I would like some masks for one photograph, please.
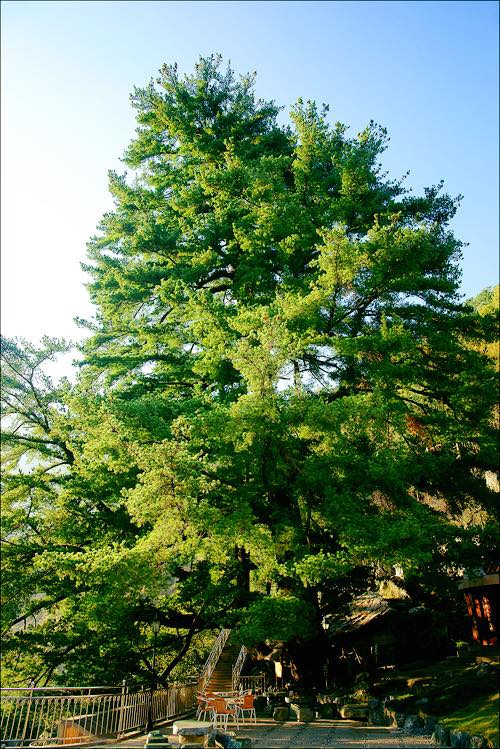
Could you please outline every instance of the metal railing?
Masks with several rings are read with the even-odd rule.
[[[118,687],[33,688],[29,689],[5,688],[0,690],[0,745],[12,747],[81,744],[93,741],[97,738],[118,738],[128,733],[144,729],[147,721],[149,705],[151,700],[153,722],[161,722],[189,712],[195,707],[197,683],[193,682],[164,689],[130,692],[125,685]]]
[[[211,651],[204,665],[201,678],[200,677],[199,688],[202,692],[206,687],[211,677],[217,663],[224,647],[229,637],[231,630],[229,629],[221,629],[215,641]]]
[[[235,663],[232,669],[232,684],[233,690],[237,690],[241,672],[247,656],[247,651],[246,647],[242,644],[239,654]]]
[[[244,691],[251,689],[254,694],[258,692],[263,693],[266,691],[266,679],[265,675],[251,675],[245,676],[245,675],[239,677],[238,681],[235,686],[235,688]]]

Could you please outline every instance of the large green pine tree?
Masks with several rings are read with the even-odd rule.
[[[69,547],[54,549],[38,540],[30,558],[10,557],[23,568],[25,597],[7,617],[7,626],[20,617],[49,579],[55,591],[43,624],[22,630],[35,669],[54,661],[66,663],[66,676],[96,678],[95,653],[120,654],[122,668],[140,676],[150,668],[145,624],[157,613],[163,623],[164,680],[202,633],[225,624],[250,646],[268,639],[284,641],[300,674],[322,635],[321,619],[340,601],[374,583],[374,570],[400,564],[414,595],[425,597],[462,567],[477,564],[491,553],[495,517],[494,496],[483,477],[496,461],[491,413],[495,398],[494,370],[477,345],[494,337],[492,319],[461,303],[458,292],[461,244],[448,228],[459,203],[433,186],[416,198],[382,172],[379,160],[388,142],[385,130],[372,123],[356,137],[349,137],[345,125],[330,125],[326,110],[300,100],[292,110],[290,127],[278,124],[278,106],[254,98],[254,75],[238,78],[216,55],[199,61],[193,76],[180,77],[175,66],[164,66],[159,79],[132,95],[139,128],[123,159],[132,174],[109,174],[116,209],[105,215],[89,247],[89,293],[96,308],[79,383],[53,412],[54,428],[72,457],[43,507],[44,521]],[[16,653],[21,635],[11,631],[11,653]],[[43,468],[22,479],[26,488]],[[50,648],[37,647],[42,630]]]

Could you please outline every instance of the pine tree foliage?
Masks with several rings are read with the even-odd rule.
[[[156,613],[161,619],[162,679],[218,625],[231,626],[249,646],[266,639],[284,640],[295,654],[321,637],[323,616],[353,591],[374,584],[374,570],[400,564],[411,587],[424,597],[462,568],[488,557],[494,547],[495,495],[484,482],[484,472],[495,467],[495,438],[491,422],[496,373],[480,346],[496,336],[491,317],[479,315],[458,297],[460,245],[448,226],[460,202],[433,185],[417,198],[383,172],[379,160],[389,142],[386,131],[372,122],[354,138],[342,123],[330,124],[327,108],[299,100],[286,127],[278,123],[279,106],[255,98],[255,75],[239,77],[216,56],[200,60],[193,75],[181,77],[175,65],[163,67],[160,78],[132,94],[139,127],[123,159],[130,172],[109,175],[115,209],[104,216],[89,246],[89,293],[97,311],[85,347],[85,362],[78,384],[60,393],[60,407],[46,397],[33,411],[34,426],[10,429],[7,454],[39,433],[37,469],[9,474],[6,480],[12,499],[7,521],[8,564],[21,569],[5,614],[9,663],[24,646],[23,678],[53,678],[58,664],[65,663],[64,678],[105,679],[125,673],[141,678],[150,671],[148,623]],[[30,530],[30,495],[35,494],[45,532]],[[38,607],[45,612],[43,621],[15,630]],[[58,459],[65,467],[54,474],[46,462]],[[24,404],[36,396],[24,391],[16,402]],[[34,352],[17,353],[30,367]]]

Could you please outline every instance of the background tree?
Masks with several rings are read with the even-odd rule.
[[[89,292],[96,309],[80,383],[67,399],[68,445],[79,445],[64,495],[83,501],[82,522],[94,522],[102,546],[86,545],[83,554],[67,550],[52,558],[52,571],[66,569],[84,585],[107,583],[91,613],[97,643],[103,640],[98,624],[109,610],[126,635],[116,645],[133,660],[142,624],[158,612],[167,628],[179,627],[184,636],[180,658],[194,636],[219,624],[233,627],[248,645],[269,639],[285,641],[297,675],[306,676],[314,660],[325,614],[356,591],[375,585],[375,571],[400,565],[415,595],[430,595],[451,573],[492,553],[495,524],[494,495],[484,481],[484,471],[494,467],[495,445],[490,415],[495,393],[493,368],[477,345],[494,339],[492,320],[461,303],[458,295],[460,244],[447,227],[459,204],[435,185],[416,198],[382,172],[379,160],[388,143],[385,130],[372,123],[354,139],[344,125],[329,125],[326,109],[300,100],[291,112],[291,126],[278,125],[278,106],[254,98],[254,75],[240,78],[215,55],[199,62],[193,75],[180,78],[175,66],[164,66],[159,79],[133,94],[139,128],[123,159],[134,175],[109,174],[116,209],[105,215],[89,247]]]
[[[492,320],[493,324],[498,324],[500,307],[500,285],[484,288],[482,291],[469,301],[470,305],[482,316],[489,316]],[[483,345],[483,350],[490,356],[495,363],[498,372],[500,365],[500,354],[498,336],[495,340]]]

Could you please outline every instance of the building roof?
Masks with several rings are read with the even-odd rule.
[[[334,635],[343,634],[353,631],[365,626],[376,618],[383,616],[392,610],[390,603],[385,599],[376,593],[366,593],[356,598],[349,604],[341,609],[337,614],[327,617],[326,626],[330,634]]]

